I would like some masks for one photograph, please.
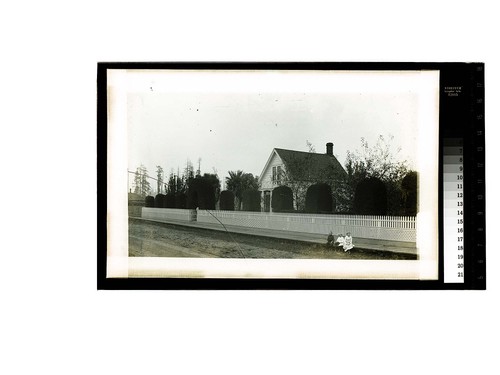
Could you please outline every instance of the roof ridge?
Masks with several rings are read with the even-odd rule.
[[[294,153],[299,153],[303,155],[312,156],[313,158],[316,157],[326,158],[330,158],[334,159],[338,161],[337,157],[334,155],[329,155],[326,153],[320,153],[304,151],[299,151],[295,150],[278,148],[274,148],[278,153],[281,151],[289,152]]]
[[[275,150],[279,150],[295,152],[308,154],[317,155],[333,156],[334,155],[329,155],[325,153],[319,153],[315,152],[303,151],[288,149],[278,148],[274,148]]]
[[[282,152],[280,156],[286,164],[290,157],[292,157],[292,154],[301,154],[297,156],[301,158],[311,157],[311,162],[315,160],[323,165],[328,161],[328,165],[330,163],[337,169],[341,169],[345,174],[345,170],[340,162],[335,155],[331,155],[324,153],[317,153],[302,151],[293,150],[277,148],[273,148],[279,155],[281,150]]]

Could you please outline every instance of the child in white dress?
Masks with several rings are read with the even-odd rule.
[[[343,248],[345,252],[349,251],[350,250],[354,247],[353,242],[353,240],[350,232],[348,232],[345,237],[344,240]]]
[[[337,238],[335,242],[335,243],[338,247],[343,248],[344,246],[344,242],[345,242],[343,234],[338,234]]]

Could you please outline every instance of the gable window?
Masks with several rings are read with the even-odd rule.
[[[275,166],[273,167],[272,168],[272,181],[275,182],[280,182],[281,180],[282,171],[282,167],[280,166]]]

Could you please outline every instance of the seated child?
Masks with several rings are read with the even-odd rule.
[[[345,237],[344,240],[343,248],[345,252],[349,251],[350,250],[354,247],[352,237],[350,232],[348,232]]]
[[[344,247],[344,242],[345,242],[343,234],[338,234],[338,236],[335,242],[335,246],[336,245],[339,247]]]
[[[334,247],[334,237],[332,233],[332,232],[331,230],[327,238],[327,247]]]

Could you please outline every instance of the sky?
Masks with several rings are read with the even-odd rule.
[[[319,154],[326,152],[326,143],[332,141],[334,154],[343,166],[348,152],[360,149],[363,136],[371,146],[375,144],[379,135],[394,136],[392,146],[398,160],[406,160],[414,167],[417,154],[419,103],[419,74],[411,72],[400,73],[358,72],[288,72],[160,71],[127,72],[126,79],[128,170],[133,171],[142,164],[147,168],[150,176],[156,177],[156,165],[162,166],[166,174],[184,170],[187,160],[192,161],[195,171],[199,164],[202,173],[217,173],[222,182],[230,171],[241,170],[259,176],[274,147],[308,152],[307,142],[311,143]]]

